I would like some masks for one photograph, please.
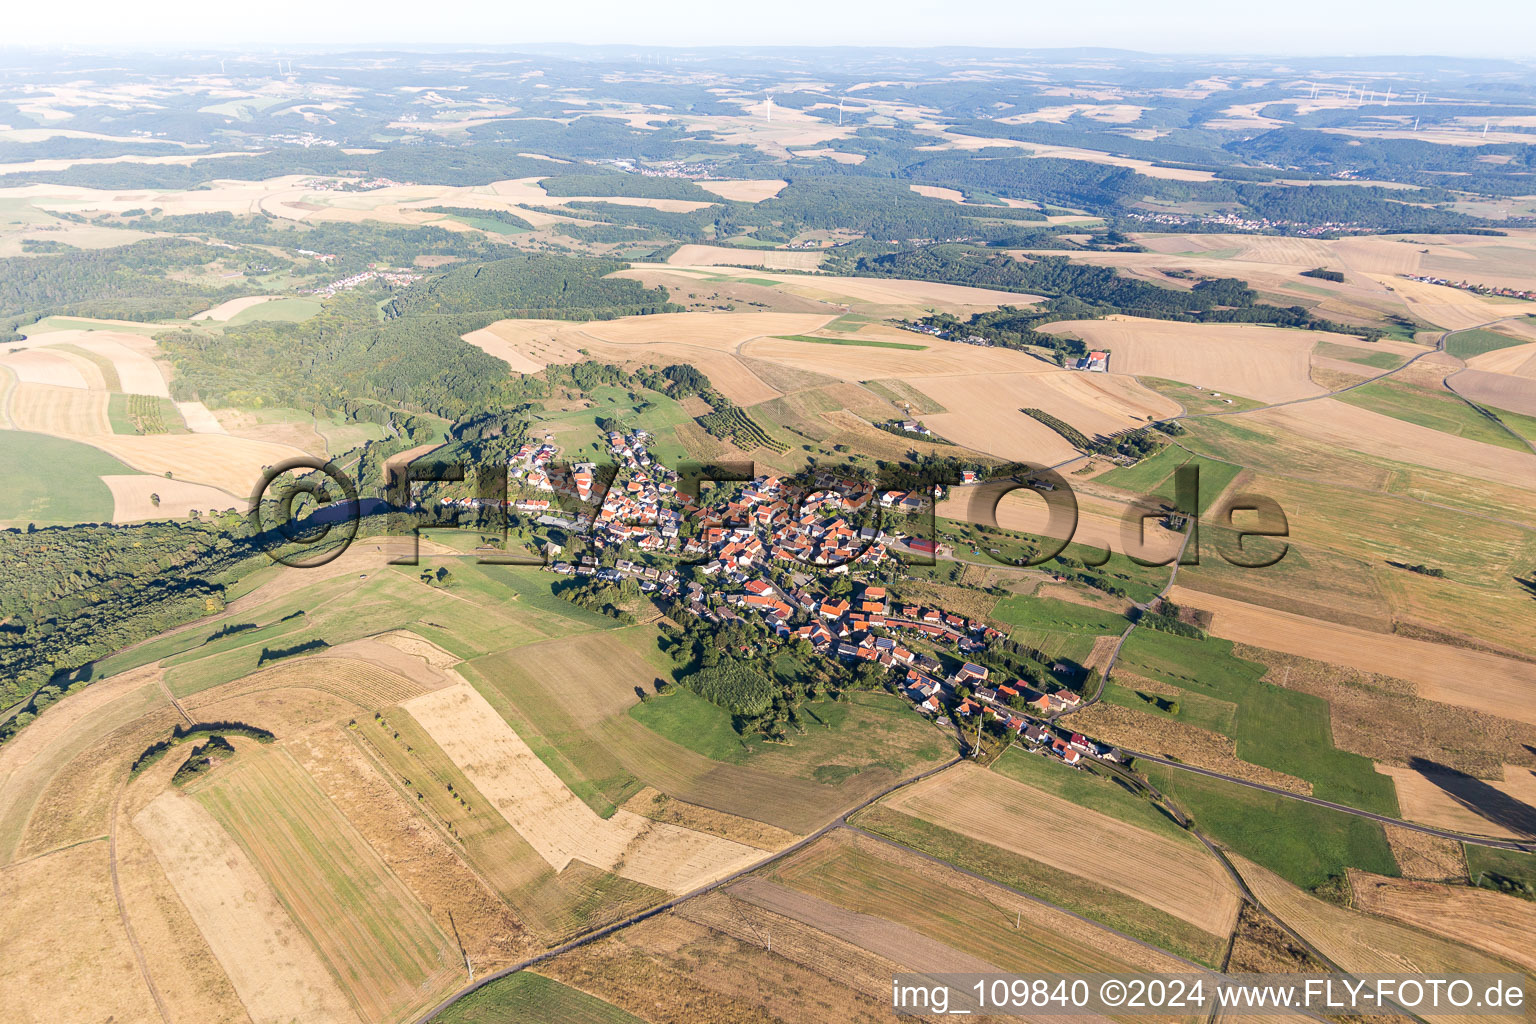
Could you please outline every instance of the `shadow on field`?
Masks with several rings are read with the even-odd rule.
[[[1409,762],[1409,767],[1421,773],[1455,801],[1488,821],[1527,837],[1536,838],[1536,808],[1512,797],[1485,782],[1458,770],[1427,759],[1414,757]]]

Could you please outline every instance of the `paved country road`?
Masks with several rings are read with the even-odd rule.
[[[1234,784],[1406,829],[1467,844],[1536,854],[1536,840],[1523,841],[1494,839],[1423,825],[1259,783],[1150,754],[1125,749],[1124,752],[1132,757]]]

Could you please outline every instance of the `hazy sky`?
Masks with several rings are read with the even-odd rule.
[[[858,45],[1105,46],[1161,52],[1328,54],[1436,54],[1536,58],[1536,5],[1529,0],[1376,0],[1286,0],[1272,4],[1227,0],[943,0],[751,0],[663,0],[648,3],[631,0],[452,0],[444,4],[414,0],[264,0],[256,4],[197,0],[75,0],[59,6],[33,2],[7,5],[0,45],[178,46],[351,48],[387,44],[461,44],[508,47],[535,42],[633,43],[643,45]]]

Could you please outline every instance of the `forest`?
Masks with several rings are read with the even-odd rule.
[[[508,374],[507,364],[462,341],[462,335],[509,317],[597,318],[671,311],[664,289],[646,289],[635,281],[604,279],[621,264],[561,256],[535,255],[454,268],[428,285],[396,296],[385,307],[392,319],[379,323],[371,293],[345,292],[327,301],[321,313],[297,324],[259,322],[228,327],[218,335],[192,330],[166,331],[156,338],[178,373],[173,385],[179,398],[240,407],[270,405],[309,409],[341,409],[350,401],[370,400],[388,407],[455,420],[523,400],[527,385]]]
[[[246,572],[272,564],[250,537],[244,517],[228,514],[214,519],[116,526],[98,525],[0,531],[0,707],[5,707],[51,681],[54,685],[37,696],[11,724],[18,729],[71,685],[90,681],[91,672],[75,672],[97,658],[188,621],[223,610],[225,589]]]
[[[1114,269],[1075,261],[1060,256],[1038,255],[1023,260],[956,245],[936,245],[877,256],[853,255],[835,265],[843,272],[863,275],[921,279],[1050,296],[1034,313],[1015,310],[1007,317],[1007,330],[1020,332],[1045,323],[1118,314],[1187,322],[1257,323],[1356,334],[1372,339],[1384,333],[1377,329],[1346,325],[1315,317],[1301,306],[1281,307],[1257,302],[1256,293],[1236,278],[1204,278],[1187,292],[1122,277]],[[984,327],[997,326],[983,318],[977,322]],[[1028,344],[1059,345],[1032,340]]]

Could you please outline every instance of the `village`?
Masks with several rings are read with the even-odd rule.
[[[1524,289],[1505,286],[1493,286],[1470,282],[1465,280],[1455,281],[1444,277],[1412,274],[1401,274],[1403,278],[1411,281],[1453,288],[1487,296],[1494,296],[1526,300],[1536,300],[1536,288]]]
[[[1085,758],[1123,760],[1116,749],[1055,726],[1056,718],[1083,705],[1080,693],[1061,685],[1046,693],[1018,679],[998,681],[992,669],[973,660],[1007,637],[991,625],[933,607],[899,602],[886,586],[853,578],[855,573],[890,564],[892,550],[934,555],[934,541],[883,528],[876,511],[901,517],[925,513],[942,494],[878,489],[868,482],[818,472],[808,484],[769,474],[724,489],[714,502],[678,490],[679,476],[649,455],[645,430],[612,431],[605,438],[617,471],[603,494],[595,463],[560,466],[552,439],[522,444],[508,462],[508,477],[524,493],[506,498],[505,507],[533,516],[535,524],[584,539],[594,551],[567,562],[563,545],[546,537],[547,571],[614,585],[633,581],[644,594],[715,625],[756,622],[778,643],[805,642],[817,656],[884,669],[887,684],[940,727],[952,727],[968,746],[989,720],[1008,738],[1075,767]],[[647,555],[677,558],[675,565],[660,567],[617,556],[607,565],[601,552],[625,553],[627,544]],[[439,504],[467,511],[483,507],[488,499],[443,497]],[[1059,662],[1051,667],[1052,676],[1072,676],[1073,668]],[[960,663],[947,674],[940,653]],[[974,472],[966,472],[961,486],[980,482]],[[569,511],[572,496],[581,512]]]

